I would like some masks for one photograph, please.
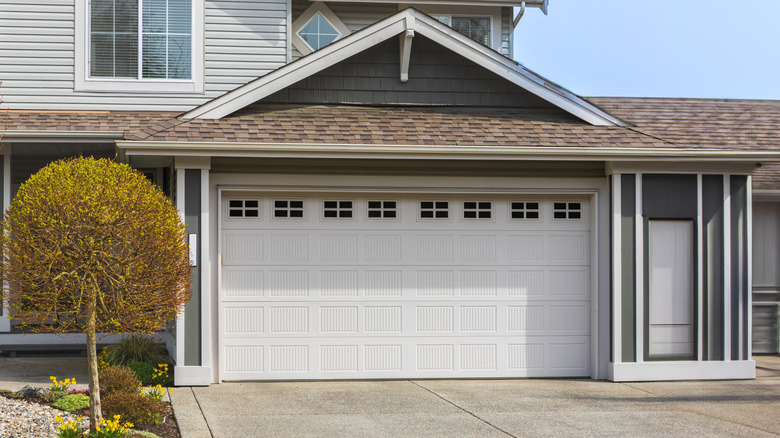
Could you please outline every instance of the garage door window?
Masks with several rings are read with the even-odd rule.
[[[577,220],[581,219],[582,211],[582,207],[580,202],[553,202],[553,218],[557,220]]]
[[[353,201],[342,200],[342,201],[327,200],[323,202],[323,217],[326,219],[349,219],[353,218]]]
[[[449,218],[449,201],[420,201],[420,219],[445,219]]]
[[[488,201],[487,202],[465,201],[463,204],[463,219],[490,219],[492,216],[492,203]]]
[[[259,217],[259,200],[255,199],[249,199],[245,200],[239,199],[231,199],[229,202],[228,214],[230,218],[255,218]]]
[[[274,200],[274,218],[304,218],[303,201],[301,200]]]
[[[518,220],[536,220],[540,219],[540,206],[539,202],[524,202],[521,201],[517,202],[511,202],[510,215],[511,219]]]
[[[368,219],[393,219],[397,218],[397,201],[368,201]]]

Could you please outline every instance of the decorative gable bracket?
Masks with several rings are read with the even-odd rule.
[[[414,22],[415,18],[411,15],[406,15],[406,29],[404,33],[400,35],[400,81],[404,83],[408,81],[408,74],[411,55],[411,50],[412,40],[415,34],[414,27]]]

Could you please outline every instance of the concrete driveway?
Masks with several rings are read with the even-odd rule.
[[[661,437],[684,436],[729,437],[780,436],[780,357],[758,356],[757,380],[705,382],[665,382],[620,384],[601,381],[536,379],[522,380],[427,380],[401,381],[226,383],[209,387],[177,388],[170,395],[183,438],[306,437],[445,437],[570,436]],[[30,357],[10,358],[0,356],[0,388],[15,390],[25,385],[48,386],[50,374],[59,378],[76,377],[80,387],[86,387],[87,380],[85,359],[76,357]]]
[[[227,383],[207,387],[177,388],[171,396],[184,438],[282,437],[286,436],[335,437],[451,437],[564,436],[667,437],[672,436],[747,437],[778,436],[780,432],[780,357],[759,357],[759,379],[748,381],[632,383],[624,384],[586,380],[420,380],[390,381]]]

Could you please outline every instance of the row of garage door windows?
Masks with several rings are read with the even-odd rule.
[[[229,199],[228,204],[228,217],[233,218],[258,218],[260,213],[260,203],[258,199]],[[348,200],[323,200],[323,218],[330,219],[352,219],[354,215],[354,201]],[[398,201],[390,200],[368,200],[367,205],[367,219],[394,219],[398,217]],[[273,218],[304,218],[304,200],[273,200]],[[540,202],[509,201],[511,219],[520,220],[537,220],[541,218]],[[450,215],[450,201],[419,201],[419,219],[448,219]],[[463,219],[491,219],[493,215],[493,201],[463,201],[462,211]],[[580,202],[553,202],[553,219],[562,220],[579,220],[582,216],[582,206]]]

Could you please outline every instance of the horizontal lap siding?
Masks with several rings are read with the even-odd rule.
[[[185,111],[284,65],[286,60],[286,1],[207,1],[205,5],[205,94],[164,94],[74,92],[75,0],[17,0],[0,4],[0,78],[3,82],[0,93],[4,95],[4,106],[12,109],[155,110]]]
[[[286,0],[248,1],[226,1],[207,1],[205,22],[206,32],[205,66],[206,70],[206,91],[212,95],[220,95],[286,64],[286,46],[287,5]]]

